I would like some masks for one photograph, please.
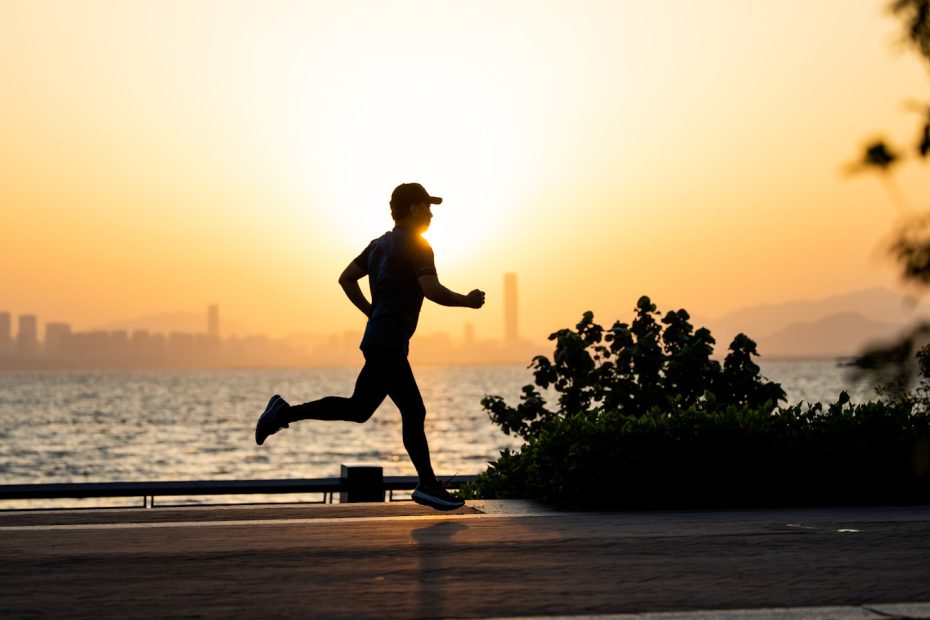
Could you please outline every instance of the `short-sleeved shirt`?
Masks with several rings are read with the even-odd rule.
[[[415,331],[424,297],[417,278],[423,275],[436,275],[433,252],[427,241],[414,231],[405,227],[399,226],[372,241],[353,262],[368,274],[372,301],[372,310],[360,348],[364,350],[370,347],[384,347],[403,350],[406,355],[409,349],[409,341]]]

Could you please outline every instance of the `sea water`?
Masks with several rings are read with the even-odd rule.
[[[358,369],[331,368],[282,370],[42,372],[0,373],[0,484],[29,483],[338,477],[340,464],[365,463],[382,465],[385,475],[411,475],[415,473],[402,446],[400,414],[388,399],[367,423],[305,421],[293,424],[260,447],[254,444],[254,424],[271,394],[278,393],[294,404],[328,395],[350,395]],[[427,366],[414,368],[427,409],[426,430],[436,472],[441,475],[477,474],[505,448],[517,448],[522,440],[504,434],[480,407],[481,397],[496,393],[512,404],[518,402],[521,387],[533,381],[529,369],[517,366]],[[785,387],[789,402],[835,400],[841,390],[850,389],[843,369],[831,361],[763,362],[762,373]],[[868,399],[873,393],[867,386],[850,390],[856,400]]]

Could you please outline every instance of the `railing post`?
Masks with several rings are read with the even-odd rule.
[[[380,466],[362,465],[348,465],[342,464],[340,477],[345,489],[340,494],[340,503],[373,502],[384,502],[384,490],[383,471]]]

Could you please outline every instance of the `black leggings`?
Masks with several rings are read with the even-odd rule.
[[[424,425],[426,410],[406,355],[401,351],[371,347],[364,351],[365,363],[356,381],[354,392],[350,398],[331,396],[290,407],[285,416],[288,423],[306,419],[351,421],[362,423],[369,419],[388,395],[401,412],[404,445],[421,481],[430,482],[436,480],[432,469]]]

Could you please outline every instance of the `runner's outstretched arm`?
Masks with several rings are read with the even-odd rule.
[[[484,305],[485,299],[485,293],[477,289],[473,290],[466,295],[459,294],[447,288],[440,283],[437,276],[432,274],[419,276],[418,281],[425,297],[438,304],[446,306],[461,307],[467,307],[477,309]]]
[[[371,305],[362,292],[357,281],[368,274],[354,262],[352,262],[346,268],[339,277],[339,282],[348,298],[366,317],[370,317],[371,313]]]

